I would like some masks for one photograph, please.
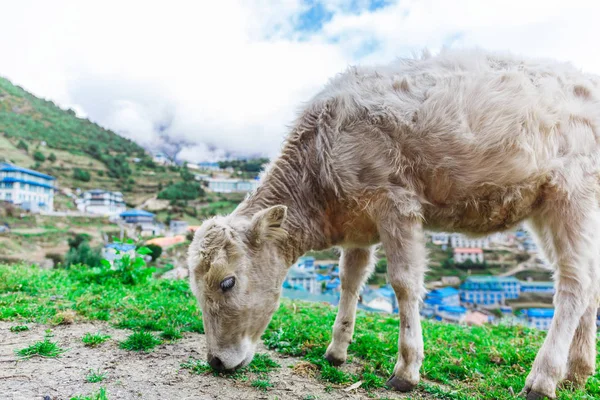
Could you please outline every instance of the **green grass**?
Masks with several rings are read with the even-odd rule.
[[[180,339],[183,337],[181,332],[178,328],[168,327],[162,331],[160,335],[161,338],[168,341],[175,341]]]
[[[16,325],[11,327],[10,326],[10,331],[16,333],[26,331],[30,330],[29,329],[29,327],[25,325]]]
[[[98,392],[95,392],[89,395],[85,396],[84,395],[72,397],[70,400],[107,400],[109,399],[105,388],[100,388]]]
[[[161,341],[152,334],[153,333],[141,331],[139,332],[135,332],[129,336],[126,340],[120,343],[121,348],[129,351],[148,352],[161,343]]]
[[[0,266],[0,319],[42,323],[48,323],[56,313],[66,309],[75,309],[79,320],[104,320],[116,327],[140,330],[164,331],[175,326],[182,331],[203,332],[200,312],[186,281],[158,281],[152,279],[141,285],[123,285],[117,281],[96,276],[93,270],[47,270],[18,266]],[[471,327],[424,321],[425,358],[421,372],[426,381],[420,384],[418,390],[436,398],[453,399],[514,399],[510,392],[518,393],[522,388],[534,358],[545,336],[543,332],[522,327],[495,326]],[[349,349],[349,356],[353,357],[355,366],[350,373],[329,366],[322,358],[330,340],[336,309],[325,305],[284,300],[275,315],[263,337],[266,346],[282,354],[301,358],[315,365],[318,370],[318,377],[333,387],[363,381],[361,388],[369,390],[383,387],[396,362],[398,333],[398,317],[392,315],[358,312],[355,337]],[[571,391],[563,389],[558,392],[558,399],[585,399],[600,398],[600,371],[587,382],[586,390]],[[275,367],[261,355],[257,355],[252,364],[233,378],[264,380],[269,368]],[[210,373],[210,367],[202,361],[191,360],[181,366],[199,374]]]
[[[90,383],[95,383],[102,382],[105,378],[106,380],[107,375],[106,373],[102,373],[98,370],[94,371],[90,369],[90,373],[86,376],[86,381]]]
[[[269,387],[270,388],[274,386],[273,385],[268,379],[256,379],[251,382],[251,386],[258,389],[263,391],[267,391]]]
[[[94,347],[98,346],[111,338],[111,336],[102,334],[100,332],[94,334],[90,333],[86,333],[82,338],[82,341],[86,347]]]
[[[47,333],[43,341],[36,342],[33,344],[25,348],[16,351],[16,353],[19,357],[27,359],[33,357],[37,356],[45,358],[57,358],[66,351],[59,346],[57,342],[50,341],[51,335]]]

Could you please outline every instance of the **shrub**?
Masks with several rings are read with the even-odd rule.
[[[55,154],[54,153],[50,153],[50,154],[47,159],[51,162],[55,162],[56,160],[57,159]]]
[[[19,140],[18,145],[17,143],[17,148],[20,149],[25,150],[23,151],[28,152],[28,146],[23,140]]]
[[[198,198],[204,196],[205,192],[200,185],[194,182],[179,182],[174,184],[169,185],[158,194],[158,199],[171,200],[173,201],[178,200],[193,200]]]
[[[84,242],[88,242],[91,240],[91,236],[87,234],[84,234],[80,233],[78,234],[74,234],[76,235],[71,238],[67,239],[68,244],[70,249],[71,248],[78,248],[80,244]]]
[[[85,170],[78,168],[74,168],[73,173],[73,179],[85,182],[89,182],[91,180],[91,176],[89,172]]]
[[[55,267],[59,265],[60,264],[64,263],[64,257],[62,254],[56,253],[46,253],[46,258],[51,259],[53,262],[53,264]]]
[[[149,255],[152,257],[152,261],[154,261],[160,257],[162,253],[163,250],[161,246],[154,244],[149,244],[145,246],[150,250],[150,251]]]
[[[152,268],[148,268],[145,261],[141,256],[150,254],[151,250],[147,247],[139,247],[137,250],[137,254],[134,258],[127,254],[122,254],[120,258],[115,259],[113,263],[114,267],[112,274],[124,284],[131,285],[135,285],[147,282],[147,281],[155,270]],[[110,270],[112,265],[106,260],[101,260],[101,263],[104,268]],[[127,242],[131,244],[132,240]]]
[[[102,170],[98,170],[97,172],[98,176],[102,176],[100,177],[104,176],[104,171]]]
[[[43,163],[46,159],[45,155],[40,151],[35,151],[33,155],[34,160],[41,163],[42,161]]]
[[[88,241],[83,241],[77,248],[72,247],[68,252],[65,257],[65,266],[69,267],[73,265],[79,264],[86,265],[92,267],[100,265],[102,260],[99,249],[92,249]]]

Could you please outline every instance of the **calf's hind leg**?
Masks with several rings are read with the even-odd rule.
[[[569,352],[582,318],[588,308],[593,297],[591,275],[595,264],[596,248],[598,240],[597,230],[600,225],[598,207],[592,196],[578,196],[572,193],[570,199],[561,201],[552,201],[537,220],[538,228],[546,232],[544,245],[550,247],[555,257],[556,271],[555,315],[547,336],[535,360],[530,373],[526,380],[524,391],[528,400],[537,399],[545,397],[554,398],[557,384],[566,374]],[[580,341],[575,339],[576,350],[570,354],[576,356],[582,345],[588,346],[587,340]],[[588,332],[580,331],[587,337]],[[585,323],[582,329],[586,328]]]
[[[427,263],[424,237],[421,223],[415,219],[407,218],[400,221],[393,221],[383,222],[380,228],[380,236],[385,249],[388,260],[388,278],[397,296],[400,320],[399,349],[397,362],[392,375],[386,384],[396,390],[405,392],[411,390],[420,382],[420,369],[424,356],[424,349],[419,311],[419,307],[424,291],[424,277]]]
[[[338,311],[333,329],[333,338],[326,352],[325,357],[332,365],[338,366],[344,363],[347,357],[347,349],[352,339],[354,328],[357,304],[362,286],[373,271],[374,267],[374,248],[352,248],[342,250],[342,255],[340,259],[340,270],[341,290],[340,301],[338,307]]]

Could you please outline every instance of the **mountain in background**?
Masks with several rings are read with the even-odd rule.
[[[52,102],[38,98],[25,90],[0,77],[0,161],[8,161],[23,167],[30,168],[55,176],[58,181],[58,187],[64,191],[97,188],[108,190],[117,190],[123,192],[128,203],[136,204],[158,193],[161,187],[179,179],[179,171],[155,165],[150,155],[140,146],[134,142],[83,118],[78,118],[73,110],[64,110]]]

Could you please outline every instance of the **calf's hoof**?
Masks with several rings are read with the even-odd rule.
[[[391,388],[397,391],[402,392],[407,392],[412,391],[416,387],[418,383],[413,383],[403,378],[398,377],[393,374],[388,380],[386,384]]]
[[[324,357],[332,366],[337,367],[341,366],[346,361],[343,359],[341,359],[334,356],[332,354],[326,353]]]
[[[526,399],[529,400],[537,400],[546,399],[549,398],[545,395],[535,391],[528,391]]]

